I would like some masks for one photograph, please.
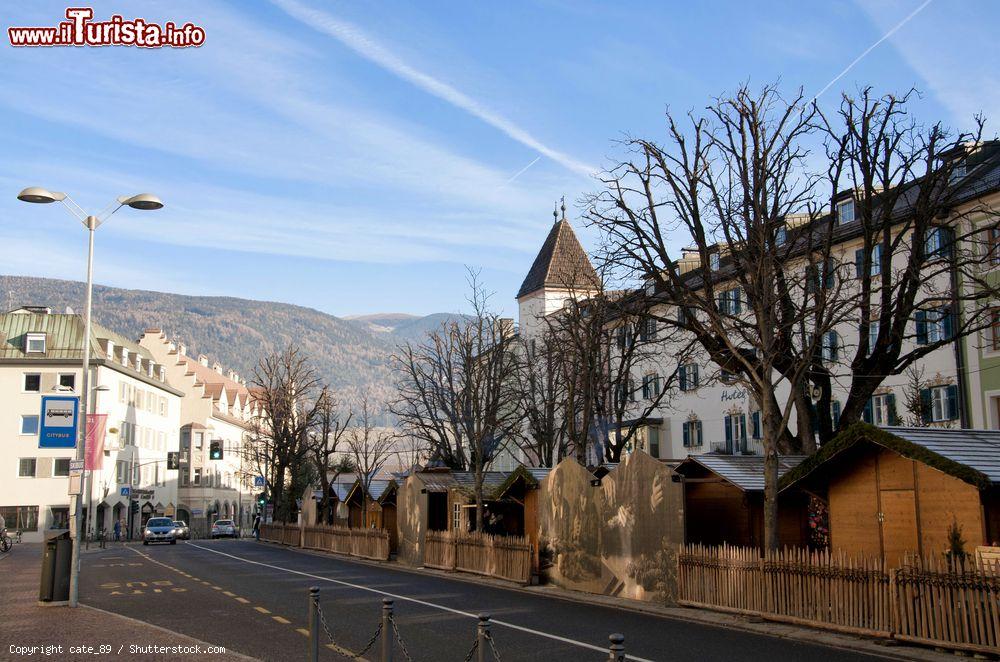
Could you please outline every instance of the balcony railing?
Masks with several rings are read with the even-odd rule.
[[[734,455],[764,455],[763,448],[761,439],[748,438],[744,440],[733,440],[718,442],[712,442],[710,445],[710,451],[715,454]]]

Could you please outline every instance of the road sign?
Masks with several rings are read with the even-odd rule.
[[[257,487],[264,487],[265,485],[265,478],[262,476],[255,476],[254,479],[254,486]]]
[[[191,512],[192,516],[199,516],[203,515],[203,509],[196,508],[191,510]]]
[[[41,407],[39,441],[39,448],[75,448],[78,434],[78,420],[79,398],[75,396],[42,396],[41,401]]]
[[[82,492],[82,472],[70,476],[68,488],[68,495],[80,495]]]
[[[84,460],[76,459],[70,459],[70,471],[79,471],[84,469]]]
[[[128,487],[122,487],[120,490],[120,495],[124,497],[128,497],[130,494],[130,488]]]

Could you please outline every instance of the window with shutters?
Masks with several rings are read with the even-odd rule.
[[[686,392],[697,389],[699,381],[699,369],[697,364],[686,364],[679,367],[679,389]]]
[[[639,339],[644,342],[647,342],[657,337],[657,323],[655,318],[647,317],[642,319],[639,325]]]
[[[990,311],[990,346],[993,351],[1000,351],[1000,308],[992,308]]]
[[[692,421],[685,421],[683,424],[683,443],[684,447],[699,447],[703,445],[702,428],[702,422],[697,420]]]
[[[712,271],[719,271],[721,264],[721,257],[719,253],[715,252],[716,253],[711,253],[709,257],[710,267]]]
[[[949,307],[941,307],[928,310],[917,310],[916,315],[916,344],[925,345],[950,340],[953,335],[953,316]]]
[[[762,415],[759,410],[751,413],[750,419],[751,425],[751,437],[756,440],[759,440],[763,438],[762,423]]]
[[[993,226],[986,231],[986,243],[990,265],[995,266],[1000,265],[1000,226]]]
[[[650,455],[655,458],[660,458],[660,431],[658,427],[649,427],[647,430],[647,449]]]
[[[733,453],[738,453],[743,452],[746,448],[747,435],[746,424],[746,418],[744,414],[730,414],[725,416],[724,422],[726,446],[728,452]]]
[[[740,314],[742,308],[741,291],[738,287],[720,292],[718,296],[718,302],[717,307],[720,313],[727,315],[736,315]]]
[[[644,399],[649,400],[655,399],[660,393],[660,379],[658,375],[654,374],[648,374],[643,377],[642,388],[642,395]]]
[[[926,235],[924,244],[925,254],[928,259],[946,259],[950,258],[954,239],[954,235],[953,231],[950,227],[938,226],[929,229]]]
[[[777,229],[775,235],[775,245],[780,246],[785,244],[787,240],[787,230],[785,225],[780,225]]]
[[[835,276],[836,264],[831,260],[825,260],[806,267],[807,286],[810,292],[832,289],[835,284]]]
[[[839,426],[839,422],[841,413],[841,405],[840,401],[833,401],[831,404],[831,423],[834,430]]]
[[[871,250],[871,259],[868,272],[868,276],[877,276],[881,274],[882,244],[875,244]],[[855,257],[856,277],[861,278],[865,272],[864,266],[865,249],[863,248],[855,251]]]
[[[839,341],[838,335],[835,331],[831,331],[824,334],[822,340],[821,355],[824,363],[832,363],[837,361],[838,357]]]
[[[867,423],[882,427],[896,425],[898,424],[895,412],[895,401],[893,393],[875,395],[871,397],[865,407],[862,418]]]
[[[922,391],[922,399],[925,403],[925,413],[929,418],[929,422],[942,422],[955,420],[959,419],[958,410],[958,394],[956,385],[948,385],[929,388]]]

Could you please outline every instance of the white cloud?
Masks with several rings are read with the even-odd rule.
[[[381,44],[370,37],[355,25],[304,5],[294,0],[271,0],[294,18],[312,28],[332,37],[359,55],[430,94],[439,98],[498,129],[514,140],[538,152],[574,172],[587,176],[593,174],[597,169],[543,143],[521,127],[449,84],[410,65]]]

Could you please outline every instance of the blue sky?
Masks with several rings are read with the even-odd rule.
[[[481,269],[497,305],[514,312],[514,294],[552,222],[552,203],[565,194],[572,221],[579,213],[574,202],[597,185],[588,173],[609,164],[622,133],[659,138],[665,107],[684,112],[739,84],[774,82],[816,93],[914,10],[923,0],[799,2],[598,2],[567,0],[498,3],[281,0],[250,2],[95,2],[96,20],[113,14],[204,26],[206,45],[195,49],[78,48],[14,49],[4,40],[0,61],[0,273],[83,279],[86,232],[63,209],[18,203],[14,195],[25,185],[39,185],[68,192],[87,210],[100,210],[116,195],[152,190],[168,205],[158,212],[121,211],[98,231],[95,281],[114,286],[273,300],[306,305],[338,315],[393,311],[421,314],[463,308],[466,264]],[[934,0],[854,66],[819,99],[829,107],[840,91],[871,83],[880,91],[922,90],[917,110],[920,119],[967,127],[974,112],[1000,116],[999,45],[993,33],[1000,22],[1000,4],[986,0]],[[7,6],[3,25],[56,25],[67,5],[35,2]],[[593,250],[595,236],[576,222],[585,244]]]

